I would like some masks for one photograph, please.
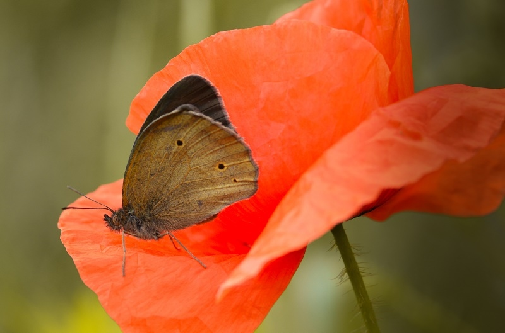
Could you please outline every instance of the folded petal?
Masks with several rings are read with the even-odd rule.
[[[391,101],[397,101],[413,94],[412,57],[410,43],[410,30],[408,4],[406,0],[314,0],[304,5],[298,9],[283,16],[276,22],[284,22],[291,19],[305,20],[339,29],[353,31],[372,43],[384,57],[391,71],[389,90]]]
[[[413,184],[400,189],[395,196],[367,215],[372,218],[378,220],[384,220],[396,212],[408,210],[445,214],[464,217],[486,215],[498,208],[505,195],[505,127],[502,127],[500,133],[490,144],[479,151],[472,157],[464,162],[452,161],[447,161],[437,170],[425,176]],[[501,100],[502,109],[505,105]]]
[[[244,257],[249,248],[238,239],[227,239],[223,244],[220,232],[208,232],[214,226],[219,230],[220,226],[211,222],[206,224],[207,232],[191,232],[191,228],[175,234],[183,244],[208,266],[205,270],[184,251],[175,249],[168,237],[155,241],[144,241],[126,235],[126,277],[122,276],[121,269],[123,253],[120,234],[114,233],[107,229],[103,220],[103,210],[67,210],[62,213],[58,225],[62,232],[61,239],[74,261],[84,283],[95,292],[104,308],[125,332],[253,332],[261,322],[289,282],[303,256],[304,251],[298,251],[273,263],[263,272],[244,286],[239,293],[231,294],[216,303],[216,294],[219,286]],[[122,181],[103,186],[88,196],[116,209],[121,204],[121,191]],[[83,197],[70,206],[79,207],[97,206]]]
[[[289,21],[285,23],[219,33],[189,47],[169,62],[165,68],[153,76],[133,101],[127,123],[130,129],[135,132],[140,128],[142,121],[169,87],[184,76],[194,73],[202,75],[211,81],[220,92],[234,127],[252,150],[252,154],[259,167],[259,189],[256,195],[225,210],[219,217],[228,221],[227,228],[237,235],[242,234],[251,245],[263,228],[281,198],[298,178],[325,150],[369,116],[371,111],[388,103],[387,89],[389,80],[389,71],[383,58],[371,44],[354,33],[302,21]],[[234,219],[246,221],[257,228],[254,233],[248,228],[248,236],[243,233],[241,223],[233,223]]]
[[[505,90],[494,90],[456,85],[428,89],[400,102],[378,110],[358,128],[328,150],[300,179],[291,189],[277,208],[266,227],[244,260],[236,269],[219,291],[222,292],[255,276],[265,264],[292,251],[302,248],[325,233],[335,225],[350,218],[361,211],[362,207],[374,201],[384,189],[397,189],[415,182],[424,176],[438,169],[447,161],[464,162],[488,145],[501,129],[505,118]],[[503,178],[500,178],[500,195],[503,195]],[[501,135],[497,140],[502,141]]]

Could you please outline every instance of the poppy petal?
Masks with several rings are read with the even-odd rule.
[[[383,56],[391,71],[390,84],[390,97],[392,101],[397,101],[413,94],[412,57],[410,43],[410,27],[407,0],[314,0],[304,5],[298,9],[283,16],[276,22],[282,22],[292,19],[305,20],[339,29],[353,31],[372,43]]]
[[[204,247],[208,240],[211,245],[215,241],[210,238],[199,238],[201,234],[188,232],[175,234],[185,245],[209,267],[205,269],[183,251],[175,249],[168,237],[155,241],[144,241],[126,235],[126,276],[122,276],[121,269],[123,253],[121,246],[121,235],[108,230],[103,220],[103,210],[67,210],[62,213],[58,225],[62,232],[61,239],[68,252],[73,259],[84,283],[97,294],[103,307],[125,332],[253,332],[261,322],[289,282],[303,256],[304,250],[299,251],[275,261],[263,272],[244,286],[239,293],[230,294],[216,304],[216,294],[219,286],[244,257],[248,248],[236,243],[237,253],[214,250]],[[100,187],[88,196],[114,209],[120,206],[122,181]],[[83,197],[70,206],[77,207],[88,207],[96,205]],[[206,229],[212,228],[213,222],[209,222]]]
[[[169,87],[183,77],[195,73],[204,76],[216,86],[221,95],[234,127],[251,149],[253,156],[259,167],[259,189],[254,197],[231,206],[220,214],[219,218],[235,236],[241,235],[247,243],[252,244],[262,230],[279,201],[302,173],[330,146],[361,123],[375,108],[388,104],[388,93],[389,71],[383,58],[371,44],[353,32],[338,30],[308,22],[291,20],[285,23],[219,33],[185,49],[181,54],[170,61],[166,67],[151,78],[133,101],[127,123],[130,129],[135,132],[141,127],[142,121]],[[236,219],[251,224],[244,232],[242,223],[232,223]]]
[[[301,248],[322,235],[335,225],[350,218],[360,211],[363,206],[375,200],[382,190],[398,188],[414,183],[423,176],[440,168],[445,161],[455,160],[461,162],[472,157],[495,137],[502,126],[505,116],[505,90],[494,90],[456,85],[428,89],[409,98],[374,112],[368,120],[328,150],[300,179],[291,189],[277,208],[266,227],[244,260],[220,289],[220,293],[255,276],[269,261]]]
[[[505,127],[502,128],[498,136],[487,146],[478,152],[472,157],[464,162],[448,161],[439,169],[425,176],[415,183],[401,189],[389,200],[366,216],[378,220],[384,220],[394,213],[407,210],[419,211],[452,215],[465,217],[472,216],[486,215],[498,208],[505,195]]]

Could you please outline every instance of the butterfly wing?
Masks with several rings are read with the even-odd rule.
[[[232,128],[224,110],[223,104],[218,92],[210,82],[199,75],[194,74],[185,77],[173,85],[164,95],[153,109],[146,119],[139,132],[139,134],[153,121],[163,115],[172,112],[181,105],[186,104],[190,104],[195,106],[199,112],[222,124],[227,127]]]
[[[138,137],[134,146],[126,169],[123,187],[123,207],[131,207],[137,216],[160,223],[160,230],[176,230],[210,220],[224,208],[235,202],[252,196],[257,190],[258,169],[253,160],[249,149],[236,133],[220,123],[194,111],[176,110],[153,121]]]

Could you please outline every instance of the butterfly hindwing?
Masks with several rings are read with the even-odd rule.
[[[139,218],[156,221],[162,230],[177,230],[211,219],[224,208],[235,202],[252,196],[257,190],[258,169],[253,160],[249,149],[233,130],[210,118],[197,112],[179,108],[175,111],[161,116],[150,123],[139,135],[132,150],[125,174],[123,189],[123,207],[131,207]]]

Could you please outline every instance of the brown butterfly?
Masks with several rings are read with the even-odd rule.
[[[232,128],[218,93],[210,82],[198,75],[191,75],[182,79],[169,89],[148,116],[142,126],[133,146],[126,168],[122,190],[122,208],[114,210],[104,205],[113,214],[104,216],[105,224],[113,231],[122,231],[124,252],[124,233],[143,239],[158,239],[166,235],[177,241],[188,253],[204,267],[206,266],[197,258],[173,235],[172,231],[183,229],[190,226],[212,220],[224,208],[238,201],[251,197],[257,190],[258,168],[251,155],[251,151]],[[123,276],[125,263],[123,258]]]

